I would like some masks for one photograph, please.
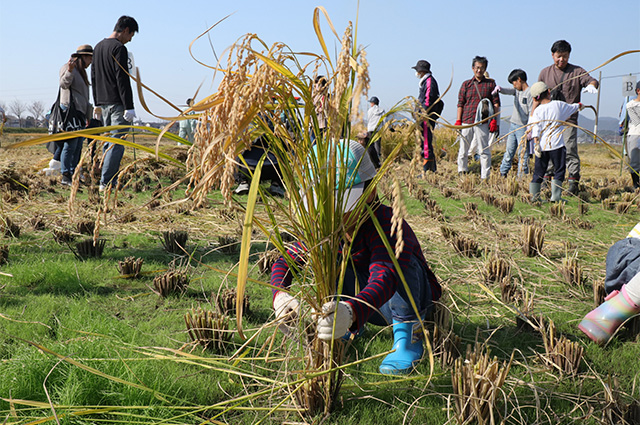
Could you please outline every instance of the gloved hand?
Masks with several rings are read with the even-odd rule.
[[[455,125],[456,126],[460,126],[462,125],[462,121],[460,120],[456,120]]]
[[[494,117],[494,119],[491,119],[489,123],[489,131],[490,133],[494,133],[498,131],[498,128],[497,121]]]
[[[538,143],[536,143],[534,149],[534,154],[537,158],[541,158],[541,151],[540,144]]]
[[[279,319],[289,315],[292,318],[299,313],[299,302],[293,297],[287,293],[282,291],[278,291],[274,297],[273,302],[273,306],[276,314],[276,318]]]
[[[501,86],[497,85],[496,86],[495,88],[491,93],[492,96],[501,91]]]
[[[318,338],[328,341],[342,337],[353,324],[353,312],[350,305],[342,301],[338,303],[332,301],[324,304],[322,308],[322,317],[318,320],[317,329]],[[335,323],[335,333],[334,330],[334,321]]]
[[[583,93],[597,94],[598,89],[594,86],[594,85],[590,84],[583,89]]]
[[[129,110],[125,110],[123,116],[126,121],[133,122],[134,118],[136,118],[136,116],[135,109],[131,109]]]
[[[96,106],[93,111],[93,118],[100,121],[102,120],[102,108],[98,106]]]

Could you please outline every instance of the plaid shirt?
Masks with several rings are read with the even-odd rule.
[[[498,93],[492,96],[491,93],[495,88],[496,84],[494,80],[485,78],[481,81],[478,82],[474,77],[472,79],[464,81],[460,89],[458,97],[458,102],[457,106],[463,108],[462,115],[462,123],[467,124],[475,123],[476,110],[480,100],[486,98],[491,100],[492,104],[500,106],[500,101]],[[474,83],[476,81],[478,90],[477,91]],[[477,96],[479,92],[482,97]]]

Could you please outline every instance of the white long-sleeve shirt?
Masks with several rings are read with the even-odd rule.
[[[573,114],[578,111],[580,107],[580,103],[569,104],[562,101],[551,101],[551,102],[539,105],[533,113],[529,121],[532,126],[532,138],[539,138],[540,142],[540,147],[542,151],[551,151],[565,146],[563,132],[566,127],[558,121],[565,121]]]
[[[373,105],[368,109],[367,118],[368,118],[367,125],[367,131],[371,132],[375,131],[381,118],[385,114],[385,110],[378,105]]]

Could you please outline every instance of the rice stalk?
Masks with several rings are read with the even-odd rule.
[[[584,347],[578,342],[573,342],[569,340],[564,336],[557,337],[555,331],[555,325],[550,319],[547,324],[541,322],[540,330],[543,340],[545,350],[545,354],[538,354],[545,364],[552,369],[557,371],[562,375],[567,375],[571,376],[578,373],[582,358]]]
[[[626,202],[622,201],[617,203],[616,202],[615,209],[618,214],[624,214],[630,211],[634,203],[630,202]]]
[[[485,263],[484,272],[484,277],[487,282],[501,282],[505,277],[510,276],[510,265],[507,260],[500,256],[496,253],[495,253],[489,257]]]
[[[597,307],[603,303],[606,297],[606,293],[604,284],[604,280],[595,280],[593,283],[593,292],[594,306]]]
[[[583,280],[584,280],[582,267],[578,263],[576,256],[568,256],[564,258],[560,270],[565,282],[571,286],[582,286]]]
[[[118,262],[117,266],[118,270],[122,276],[128,279],[134,279],[139,277],[144,260],[143,258],[127,257],[123,260]]]
[[[219,307],[222,314],[229,316],[236,314],[236,304],[237,292],[235,288],[226,288],[220,292],[218,296],[217,303]],[[242,304],[243,304],[242,311],[248,314],[250,306],[249,299],[248,295],[244,294]]]
[[[210,350],[214,352],[222,352],[230,340],[233,332],[229,330],[229,320],[226,315],[203,309],[199,306],[197,309],[193,308],[183,316],[184,318],[188,334],[193,342],[203,348],[203,350]]]
[[[153,283],[155,291],[157,294],[164,298],[171,295],[184,293],[188,288],[190,281],[190,277],[185,269],[172,269],[154,278]]]
[[[565,214],[564,204],[565,203],[561,202],[550,203],[550,215],[553,217],[560,218],[564,218]]]
[[[538,255],[541,253],[544,242],[545,233],[544,226],[541,226],[535,223],[531,224],[524,224],[522,229],[523,237],[523,251],[526,256],[531,257]]]
[[[451,242],[456,251],[460,254],[469,257],[476,257],[479,255],[478,244],[475,240],[461,235],[457,235],[452,238]]]
[[[478,343],[472,351],[469,344],[465,358],[458,358],[455,362],[451,375],[454,397],[455,417],[458,424],[467,424],[475,421],[479,424],[496,423],[497,412],[496,405],[507,377],[509,373],[513,359],[513,353],[509,361],[500,363],[496,357],[491,359],[487,350],[482,349]]]
[[[96,241],[92,239],[86,239],[82,241],[75,244],[75,249],[76,247],[75,253],[80,259],[85,260],[91,258],[98,258],[102,256],[106,241],[105,239],[100,239]]]
[[[186,245],[188,238],[188,232],[183,230],[173,230],[161,232],[163,237],[161,241],[165,250],[169,253],[176,254],[183,254],[185,251]]]
[[[589,209],[589,205],[587,202],[580,200],[578,204],[578,210],[580,215],[584,215],[588,213]]]

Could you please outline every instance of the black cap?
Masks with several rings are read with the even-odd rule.
[[[375,104],[375,105],[379,105],[379,99],[375,96],[374,96],[369,99],[369,102]]]
[[[414,67],[411,67],[417,71],[422,72],[430,72],[430,64],[428,61],[424,60],[419,60]]]

